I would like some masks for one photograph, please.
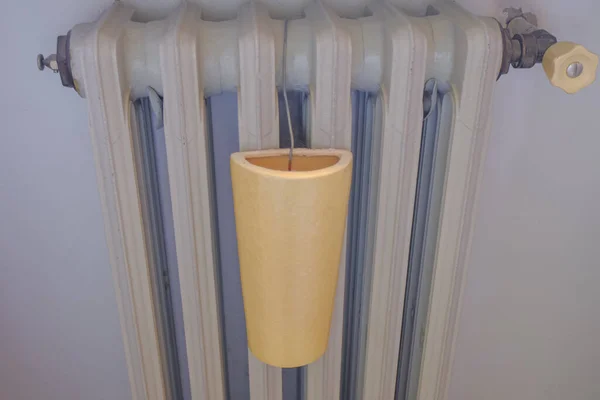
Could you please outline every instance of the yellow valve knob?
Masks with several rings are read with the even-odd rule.
[[[558,42],[548,48],[543,57],[542,64],[546,74],[551,84],[562,89],[567,93],[572,94],[592,84],[595,80],[598,63],[598,56],[591,52],[581,45],[571,42]]]

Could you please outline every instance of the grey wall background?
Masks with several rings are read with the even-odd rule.
[[[485,172],[458,338],[450,394],[451,400],[507,399],[596,399],[600,397],[600,316],[597,286],[600,281],[600,162],[597,157],[600,141],[597,114],[600,109],[600,82],[574,96],[568,96],[548,84],[540,67],[533,71],[515,71],[499,81],[494,104],[494,125]],[[0,19],[0,47],[4,55],[0,77],[0,273],[0,384],[3,399],[128,399],[130,394],[105,239],[84,101],[71,91],[61,88],[57,77],[37,72],[34,59],[38,52],[49,53],[55,46],[55,35],[66,32],[73,24],[94,19],[111,1],[39,0],[5,4]],[[599,2],[592,0],[464,0],[459,2],[481,15],[500,16],[504,6],[520,6],[537,13],[541,24],[561,38],[580,42],[600,54]],[[176,1],[156,0],[146,3],[152,16],[165,13]],[[330,0],[346,8],[360,7],[360,1]],[[238,0],[210,3],[217,7],[235,7]],[[425,1],[407,1],[417,8]]]
[[[600,109],[600,81],[571,97],[550,86],[540,66],[533,71],[514,71],[499,81],[495,95],[493,131],[485,170],[466,286],[450,391],[450,400],[498,400],[511,399],[534,400],[591,400],[600,398],[600,293],[597,289],[600,281],[600,131],[598,120]],[[521,5],[536,12],[540,24],[562,39],[581,43],[600,55],[600,26],[596,23],[600,10],[600,2],[593,0],[557,0],[488,2],[471,0],[472,9],[491,16],[505,5]]]
[[[57,34],[66,32],[74,23],[96,17],[108,2],[84,2],[73,0],[62,0],[55,2],[4,2],[0,20],[0,48],[4,55],[0,75],[0,271],[0,398],[9,400],[50,399],[131,399],[118,316],[106,246],[92,150],[88,131],[86,103],[73,92],[62,88],[57,75],[38,73],[34,60],[37,53],[53,51]]]

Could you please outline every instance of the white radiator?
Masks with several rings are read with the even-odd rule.
[[[239,150],[279,148],[278,87],[282,78],[283,21],[272,19],[266,9],[254,3],[241,7],[237,19],[218,22],[203,20],[202,8],[184,3],[165,20],[142,23],[132,21],[133,10],[115,2],[96,22],[78,25],[70,33],[70,67],[76,91],[87,100],[102,203],[133,399],[171,399],[154,295],[148,240],[145,236],[137,169],[131,101],[146,94],[149,86],[164,97],[164,125],[186,343],[192,399],[226,399],[215,233],[205,97],[225,91],[238,91]],[[427,79],[436,79],[449,100],[443,111],[448,150],[441,180],[442,193],[432,265],[431,295],[417,396],[419,400],[445,399],[465,267],[469,254],[478,183],[490,124],[489,113],[492,94],[502,59],[502,38],[498,23],[494,19],[474,17],[452,2],[437,5],[428,16],[412,17],[392,5],[372,4],[366,17],[344,20],[320,3],[309,5],[302,18],[290,21],[286,56],[288,88],[310,93],[309,144],[316,148],[352,148],[350,93],[355,89],[379,94],[379,155],[372,159],[373,213],[369,223],[370,282],[364,303],[366,334],[360,359],[356,398],[390,400],[395,394],[406,282],[423,123],[423,91]],[[326,355],[305,369],[305,398],[312,400],[340,399],[343,339],[346,259],[342,259],[329,345]],[[251,400],[282,400],[282,370],[261,363],[248,353]]]

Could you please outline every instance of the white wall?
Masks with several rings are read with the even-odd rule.
[[[532,71],[515,71],[500,80],[495,98],[495,122],[487,161],[460,326],[450,392],[452,400],[557,399],[600,399],[600,349],[595,339],[600,336],[599,296],[595,290],[600,278],[600,130],[596,115],[600,113],[600,83],[571,97],[549,85],[540,67]],[[60,87],[58,77],[36,72],[34,55],[54,49],[56,34],[65,33],[75,23],[93,20],[111,1],[56,0],[52,2],[38,0],[6,4],[0,17],[0,46],[4,56],[0,77],[0,115],[3,125],[0,135],[0,361],[0,391],[6,399],[126,399],[130,397],[118,317],[104,234],[84,101],[72,91]],[[541,24],[561,38],[579,42],[600,54],[600,29],[595,22],[600,12],[598,0],[464,0],[460,2],[479,14],[499,16],[505,6],[522,6],[537,13]],[[146,3],[144,17],[160,15],[177,1],[156,0]],[[406,1],[418,6],[422,0]]]
[[[600,398],[600,290],[600,124],[600,85],[599,81],[572,97],[550,86],[540,66],[530,71],[513,71],[499,81],[495,98],[493,131],[486,164],[473,244],[473,255],[469,267],[450,390],[450,400],[595,400]],[[520,5],[537,13],[541,25],[562,39],[581,43],[600,55],[600,27],[597,23],[600,7],[598,0],[479,1],[471,0],[472,9],[488,15],[496,15],[507,5]]]
[[[3,54],[0,72],[0,274],[0,398],[8,400],[131,399],[120,327],[105,239],[91,146],[88,130],[86,104],[74,91],[62,88],[58,76],[37,71],[35,57],[37,53],[54,51],[57,34],[66,32],[76,22],[95,18],[109,1],[84,2],[75,0],[4,3],[0,17],[0,48]]]

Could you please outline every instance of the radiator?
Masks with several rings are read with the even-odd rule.
[[[132,102],[150,96],[147,103],[162,102],[168,176],[185,337],[185,347],[191,399],[236,399],[230,387],[240,383],[227,374],[220,265],[218,228],[213,141],[205,99],[223,92],[237,92],[239,151],[280,147],[278,90],[285,72],[289,90],[306,94],[307,143],[310,147],[352,149],[357,164],[345,246],[341,264],[328,350],[322,358],[302,369],[301,397],[312,400],[415,398],[421,400],[446,399],[463,280],[469,257],[473,221],[490,123],[490,108],[495,81],[506,65],[506,33],[494,19],[475,17],[452,2],[439,3],[422,16],[411,16],[391,4],[371,4],[362,18],[342,18],[322,3],[309,4],[300,18],[289,21],[286,71],[282,71],[284,21],[271,18],[268,9],[254,2],[241,7],[236,19],[221,21],[206,20],[200,7],[184,3],[163,20],[142,23],[131,20],[135,10],[116,2],[95,22],[76,25],[68,36],[59,38],[58,57],[44,63],[61,72],[62,82],[87,100],[91,135],[132,394],[133,399],[167,399],[182,396],[167,356],[169,343],[158,298],[162,294],[156,277],[156,241],[150,233],[152,215],[147,212],[149,180],[142,173],[140,126]],[[248,386],[251,400],[283,400],[282,370],[262,363],[248,353]],[[370,93],[372,123],[365,133],[353,134],[352,92]],[[411,263],[422,265],[422,271],[411,276]],[[412,325],[414,338],[401,334]],[[360,257],[360,278],[357,274],[355,257]],[[422,288],[408,294],[409,287]]]

